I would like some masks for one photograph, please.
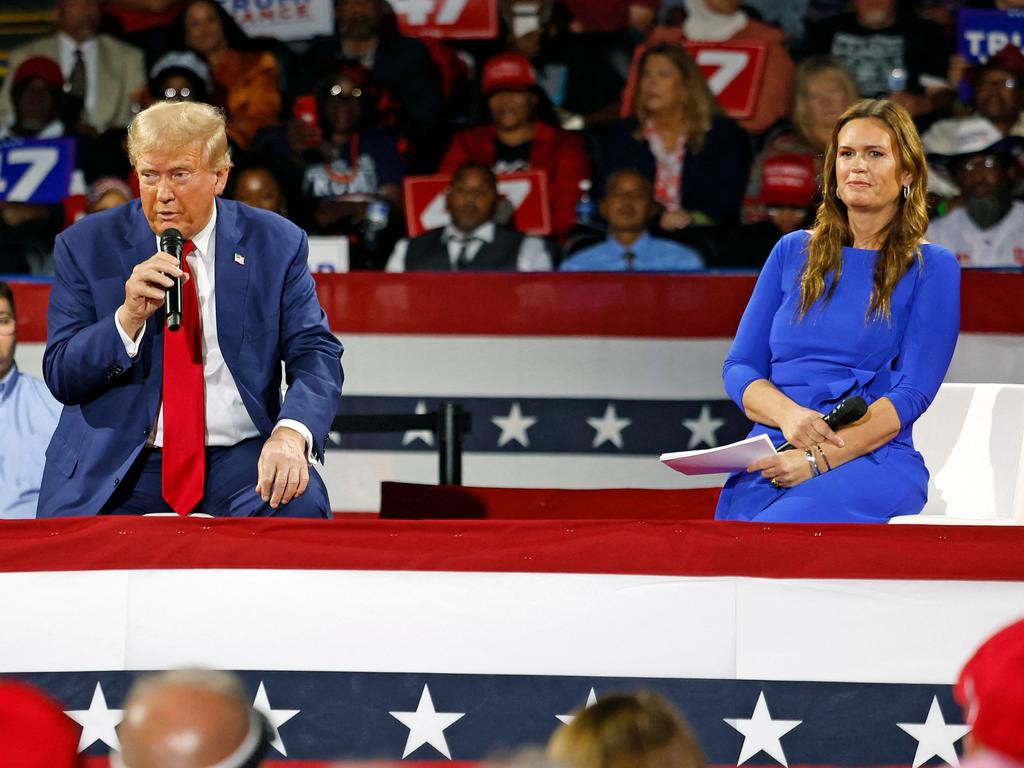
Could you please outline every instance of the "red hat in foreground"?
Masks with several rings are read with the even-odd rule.
[[[768,158],[763,165],[761,200],[764,204],[770,206],[782,206],[805,208],[811,205],[817,190],[817,184],[813,159],[809,155],[787,154]]]
[[[64,81],[63,75],[59,66],[54,60],[41,56],[36,56],[27,59],[15,70],[12,83],[15,87],[22,82],[34,77],[40,77],[51,86],[57,88],[63,87]]]
[[[487,61],[483,71],[482,84],[484,94],[489,95],[495,92],[505,90],[528,90],[537,84],[536,75],[528,59],[518,53],[501,53]]]
[[[78,768],[80,764],[77,751],[80,729],[62,710],[56,702],[33,687],[17,681],[1,681],[0,686],[0,765],[21,768]]]
[[[1020,762],[1024,762],[1024,619],[1001,630],[984,642],[962,669],[953,694],[962,707],[975,739],[989,749]]]

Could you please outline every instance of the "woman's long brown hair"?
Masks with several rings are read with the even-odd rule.
[[[680,45],[669,43],[659,43],[647,49],[643,54],[638,65],[636,85],[634,93],[634,114],[639,123],[639,136],[642,134],[648,115],[641,102],[640,78],[645,64],[651,56],[660,56],[670,61],[679,72],[683,82],[682,113],[687,141],[688,151],[699,152],[703,145],[705,135],[710,128],[713,116],[721,112],[721,108],[709,88],[698,65],[689,53]]]
[[[879,234],[881,243],[875,263],[872,290],[867,315],[889,320],[891,316],[891,298],[897,283],[921,256],[920,245],[928,225],[926,202],[927,168],[921,141],[910,115],[902,106],[885,99],[864,99],[851,106],[839,119],[834,127],[823,165],[823,199],[818,208],[814,228],[808,246],[808,257],[801,275],[799,313],[801,320],[822,296],[828,301],[834,292],[842,273],[842,248],[854,244],[846,206],[838,196],[835,169],[839,133],[846,124],[854,120],[868,118],[878,120],[888,129],[892,138],[894,152],[899,163],[897,173],[909,172],[913,176],[907,197],[899,196],[895,215]],[[826,294],[826,283],[829,276],[833,278]]]

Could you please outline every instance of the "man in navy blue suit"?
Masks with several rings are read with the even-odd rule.
[[[140,182],[140,200],[83,219],[57,238],[44,375],[50,390],[65,407],[47,452],[37,516],[203,512],[223,516],[282,515],[304,517],[328,517],[331,509],[323,482],[309,464],[323,460],[325,441],[340,400],[342,347],[330,331],[308,269],[306,234],[282,217],[219,198],[231,166],[223,115],[205,104],[161,102],[138,114],[129,129],[129,155]],[[179,276],[183,280],[181,330],[165,329],[164,293]],[[160,250],[159,236],[173,227],[185,240],[182,261]],[[281,361],[289,388],[281,396]]]

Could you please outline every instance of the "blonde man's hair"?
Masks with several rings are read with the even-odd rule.
[[[135,168],[141,156],[150,152],[180,149],[198,141],[203,143],[203,161],[208,169],[215,171],[231,167],[232,163],[226,133],[226,119],[223,111],[205,103],[161,101],[140,112],[128,127],[128,153],[131,164]]]
[[[706,761],[698,741],[683,717],[664,697],[652,692],[608,695],[577,714],[571,722],[555,731],[548,745],[548,757],[566,768],[706,768]]]
[[[891,298],[897,284],[915,263],[921,264],[921,244],[929,223],[926,204],[927,166],[921,140],[908,111],[897,103],[884,99],[864,99],[849,107],[835,124],[824,159],[822,201],[818,207],[813,231],[807,248],[808,256],[800,278],[799,314],[802,319],[818,299],[830,300],[842,275],[842,247],[854,245],[846,207],[838,194],[835,168],[839,133],[850,121],[870,118],[882,123],[891,135],[894,155],[897,162],[896,174],[908,172],[912,178],[905,194],[899,195],[894,216],[876,236],[880,243],[874,267],[872,290],[867,315],[887,321],[891,319]]]

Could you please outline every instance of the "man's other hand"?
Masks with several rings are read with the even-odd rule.
[[[309,481],[309,473],[306,442],[302,435],[289,427],[277,427],[263,446],[258,464],[258,481],[255,489],[265,503],[276,509],[282,504],[286,504],[304,493]]]

